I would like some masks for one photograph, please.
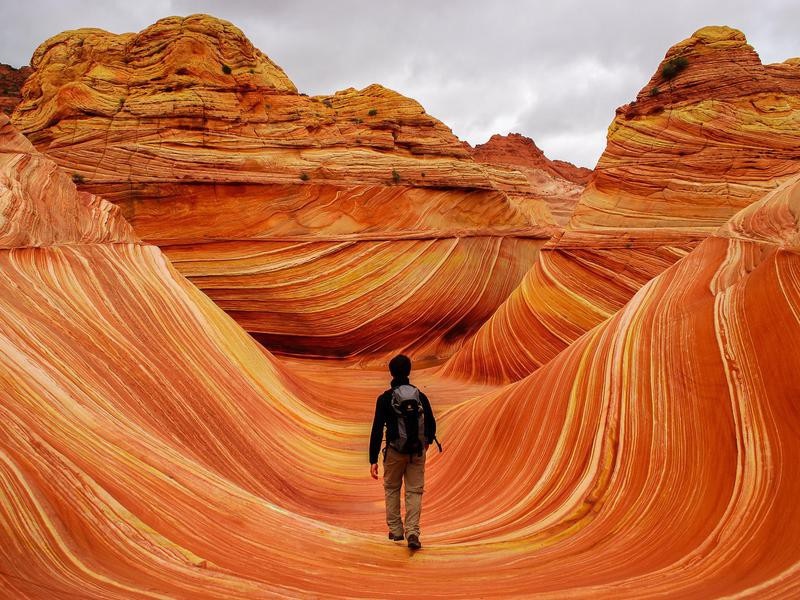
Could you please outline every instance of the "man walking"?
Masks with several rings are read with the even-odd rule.
[[[407,535],[408,547],[413,550],[421,549],[419,523],[424,485],[425,456],[429,445],[435,440],[436,424],[427,396],[409,382],[412,361],[405,355],[397,355],[389,363],[389,370],[392,376],[391,387],[380,395],[377,400],[369,447],[370,473],[373,479],[378,479],[378,456],[386,427],[386,446],[384,450],[384,479],[386,516],[390,540],[399,541]],[[400,491],[405,481],[405,533],[400,512]]]

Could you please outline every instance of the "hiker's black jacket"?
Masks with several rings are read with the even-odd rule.
[[[409,378],[396,378],[391,380],[391,389],[385,391],[377,399],[370,440],[369,455],[370,464],[377,463],[383,437],[384,425],[386,428],[386,437],[387,443],[393,441],[398,437],[397,426],[397,420],[391,407],[392,390],[403,385],[409,385]],[[428,398],[420,390],[419,395],[423,407],[425,428],[424,434],[427,443],[432,444],[436,433],[436,422]]]

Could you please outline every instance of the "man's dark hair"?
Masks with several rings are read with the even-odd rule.
[[[389,363],[389,371],[394,378],[398,378],[409,377],[411,370],[411,362],[410,358],[404,355],[400,354],[391,359]]]

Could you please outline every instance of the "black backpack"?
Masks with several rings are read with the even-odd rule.
[[[425,435],[425,421],[424,410],[419,395],[419,390],[413,385],[402,385],[392,390],[391,407],[397,422],[397,437],[388,443],[393,449],[404,454],[422,456],[426,442]]]

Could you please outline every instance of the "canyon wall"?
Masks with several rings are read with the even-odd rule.
[[[382,359],[388,353],[403,350],[431,362],[447,357],[497,308],[519,282],[554,229],[545,211],[540,219],[500,191],[447,127],[426,113],[419,103],[378,85],[312,98],[298,92],[285,73],[230,24],[206,15],[164,19],[137,34],[118,35],[99,30],[66,31],[42,44],[33,55],[31,74],[13,118],[16,127],[72,177],[80,189],[98,194],[118,205],[141,239],[161,246],[180,271],[272,350],[288,354]]]
[[[763,65],[741,32],[725,27],[706,27],[670,49],[650,81],[631,104],[621,107],[609,129],[608,143],[565,231],[552,238],[520,285],[497,312],[446,366],[442,372],[479,381],[515,381],[545,364],[585,332],[615,314],[640,287],[693,248],[740,209],[756,201],[800,169],[800,63],[793,59],[777,65]]]
[[[7,543],[0,545],[0,590],[10,598],[133,598],[406,597],[415,586],[433,597],[469,598],[522,596],[604,598],[756,596],[789,598],[800,590],[797,511],[800,415],[796,411],[798,355],[786,349],[800,347],[800,184],[796,177],[739,213],[686,256],[643,287],[610,319],[584,335],[547,365],[513,385],[479,388],[421,373],[417,380],[436,402],[445,453],[430,456],[423,523],[426,548],[416,556],[384,540],[382,487],[366,477],[366,439],[378,381],[369,371],[338,373],[324,365],[295,370],[281,364],[172,267],[157,247],[138,241],[116,206],[76,189],[68,177],[11,129],[0,115],[0,417],[0,523]],[[349,395],[330,397],[331,386],[349,381]]]

